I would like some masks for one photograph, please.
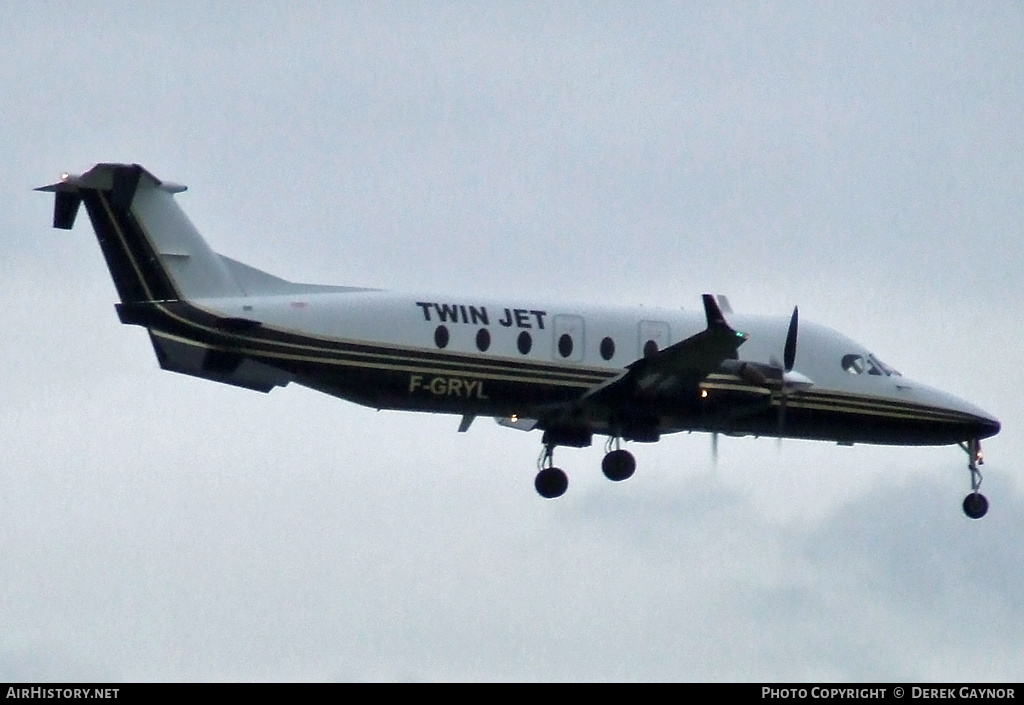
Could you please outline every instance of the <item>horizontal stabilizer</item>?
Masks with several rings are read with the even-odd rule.
[[[219,257],[212,251],[174,199],[174,195],[184,190],[183,186],[162,181],[137,164],[98,164],[81,175],[63,174],[58,182],[36,190],[55,193],[53,227],[66,230],[72,228],[80,205],[86,208],[122,302],[195,299],[238,296],[243,293]]]

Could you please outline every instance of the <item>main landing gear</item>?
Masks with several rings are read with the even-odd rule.
[[[605,455],[602,461],[602,472],[611,481],[618,482],[628,479],[634,474],[636,467],[635,457],[628,451],[620,448],[620,439],[609,437],[605,447]]]
[[[553,464],[554,444],[545,444],[538,462],[538,473],[535,479],[535,490],[545,499],[554,499],[564,494],[568,485],[568,480],[564,471]],[[609,438],[605,448],[606,453],[602,461],[602,471],[608,479],[617,482],[628,479],[634,474],[636,467],[635,457],[628,451],[620,448],[620,438]]]
[[[970,519],[980,519],[988,512],[988,502],[986,497],[978,492],[983,478],[978,466],[984,463],[979,439],[973,439],[959,446],[967,453],[969,459],[968,466],[971,476],[972,493],[966,496],[963,502],[963,511]]]
[[[553,466],[553,453],[555,446],[551,444],[546,444],[538,461],[539,471],[535,479],[535,489],[544,499],[554,499],[564,494],[568,485],[568,480],[564,471],[559,468]]]

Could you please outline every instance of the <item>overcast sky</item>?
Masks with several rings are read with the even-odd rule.
[[[1024,671],[1024,516],[1021,343],[1024,338],[1024,7],[1019,3],[622,3],[28,3],[0,2],[0,680],[1018,680]],[[1003,420],[1003,432],[985,443],[989,516],[973,523],[959,509],[970,482],[959,448],[880,448],[725,438],[713,469],[708,437],[697,433],[632,447],[640,467],[630,481],[614,486],[599,473],[601,447],[557,451],[571,483],[563,499],[544,502],[532,489],[540,438],[482,421],[457,435],[458,418],[370,410],[293,386],[265,395],[160,371],[144,330],[117,323],[115,291],[84,213],[71,233],[50,229],[52,199],[30,189],[100,161],[138,162],[161,178],[190,185],[178,199],[217,251],[293,280],[442,292],[698,308],[701,292],[728,293],[736,310],[783,315],[799,303],[802,318],[837,328],[907,375],[964,397]]]

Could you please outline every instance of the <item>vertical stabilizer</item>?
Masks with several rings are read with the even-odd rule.
[[[208,245],[175,200],[174,193],[159,187],[148,173],[144,172],[131,205],[131,211],[143,234],[153,245],[157,255],[182,297],[187,299],[238,296],[243,294],[223,261]]]
[[[177,203],[174,194],[186,190],[181,186],[161,181],[137,164],[99,164],[80,176],[65,174],[60,182],[37,189],[55,192],[54,227],[71,229],[80,203],[85,205],[122,302],[178,300],[239,296],[244,294],[224,261],[206,243]]]

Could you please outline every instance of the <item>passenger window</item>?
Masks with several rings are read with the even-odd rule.
[[[613,340],[609,337],[605,337],[600,344],[600,354],[605,361],[609,360],[614,356],[615,350],[615,345]]]
[[[517,346],[520,353],[526,355],[529,353],[532,347],[532,339],[529,333],[525,331],[522,331],[517,338]]]
[[[564,358],[568,357],[573,353],[574,344],[571,336],[567,334],[560,335],[558,342],[558,346],[559,354]]]
[[[443,325],[439,325],[435,330],[434,337],[435,343],[438,348],[445,348],[448,344],[450,339],[450,335],[447,327]]]
[[[485,328],[480,328],[476,336],[476,347],[482,352],[487,351],[491,342],[490,332]]]

